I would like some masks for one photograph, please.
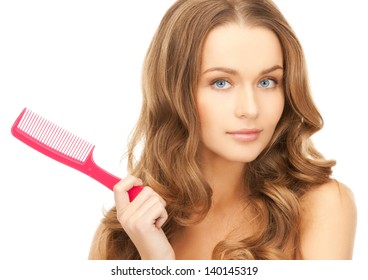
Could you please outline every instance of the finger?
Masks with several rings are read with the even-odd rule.
[[[155,223],[156,227],[160,229],[164,224],[167,220],[168,218],[168,214],[165,208],[164,208],[160,215],[160,216],[156,221]]]
[[[157,196],[157,197],[162,204],[166,207],[166,201],[159,195],[150,187],[149,186],[145,186],[140,193],[135,199],[132,203],[134,206],[134,204],[138,205],[142,204],[148,199],[153,196]]]
[[[124,220],[128,219],[131,220],[139,220],[148,221],[153,219],[153,222],[161,216],[154,214],[149,210],[153,205],[158,204],[161,208],[165,209],[166,203],[160,196],[149,187],[148,186],[143,188],[143,189],[137,198],[133,201],[130,204],[124,211]],[[151,223],[152,225],[152,220]]]
[[[168,217],[167,211],[166,210],[161,203],[157,204],[154,204],[148,211],[150,214],[151,212],[154,218],[151,220],[154,224],[157,229],[160,229],[162,226],[166,221]]]
[[[133,176],[127,176],[127,177],[123,179],[116,184],[113,189],[114,191],[114,198],[117,209],[124,209],[128,204],[129,206],[129,201],[128,190],[135,186],[139,185],[143,185],[143,184],[142,180]]]
[[[164,199],[155,192],[151,187],[147,186],[145,186],[136,198],[130,203],[130,207],[125,209],[124,211],[126,215],[133,215],[137,217],[139,217],[139,213],[146,213],[148,208],[152,206],[152,205],[156,203],[160,203],[164,208],[166,207],[166,203]]]
[[[140,220],[145,220],[147,223],[147,225],[154,225],[158,228],[160,228],[166,221],[168,217],[168,215],[166,211],[164,203],[162,203],[162,199],[158,196],[156,195],[150,197],[146,200],[144,204],[142,204],[135,214],[135,219]]]

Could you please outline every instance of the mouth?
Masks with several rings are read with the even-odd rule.
[[[261,129],[251,128],[253,129],[242,129],[235,131],[226,132],[226,134],[230,135],[233,139],[243,142],[249,142],[256,141],[259,137],[262,131]]]

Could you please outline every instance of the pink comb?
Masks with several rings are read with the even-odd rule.
[[[87,175],[101,183],[112,190],[114,185],[120,181],[120,179],[97,166],[93,159],[93,151],[95,146],[65,130],[53,123],[25,108],[18,117],[13,125],[11,130],[13,135],[18,139],[36,150],[53,159],[77,170]],[[130,202],[136,197],[143,188],[140,186],[135,186],[128,191]]]

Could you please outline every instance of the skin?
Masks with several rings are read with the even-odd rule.
[[[144,187],[137,197],[130,203],[127,191],[135,185],[143,185],[143,182],[139,179],[132,176],[128,176],[119,182],[114,188],[114,197],[117,209],[117,218],[137,248],[143,260],[166,259],[175,259],[175,254],[161,227],[166,220],[168,216],[165,208],[166,204],[164,200],[148,186]]]
[[[301,238],[301,248],[297,258],[301,259],[318,260],[343,260],[352,259],[357,221],[357,211],[353,194],[349,188],[345,185],[332,180],[331,182],[316,187],[305,195],[302,200],[302,209]]]
[[[202,64],[202,73],[197,94],[197,104],[201,125],[201,158],[204,167],[203,171],[214,191],[216,201],[218,196],[222,200],[230,195],[236,197],[244,187],[240,184],[245,163],[253,161],[263,150],[270,141],[284,108],[284,96],[282,87],[283,65],[282,49],[277,38],[271,31],[261,28],[250,28],[236,24],[218,27],[210,33],[205,43]],[[240,134],[229,134],[243,129],[255,129],[260,130],[259,137],[254,141],[243,141]],[[228,203],[233,203],[230,197]]]
[[[269,30],[262,28],[252,28],[234,23],[218,27],[211,31],[205,42],[201,70],[201,75],[197,93],[197,104],[201,127],[201,147],[200,151],[203,173],[213,190],[213,204],[206,218],[198,224],[181,230],[169,243],[161,227],[167,219],[166,205],[164,200],[149,187],[145,187],[133,202],[129,202],[127,191],[133,186],[144,184],[141,180],[132,176],[123,179],[113,188],[119,221],[136,246],[143,259],[210,259],[214,246],[223,239],[240,223],[249,223],[252,218],[252,212],[244,209],[247,195],[242,184],[242,175],[247,163],[255,159],[262,151],[271,139],[284,107],[284,97],[282,85],[283,69],[282,49],[276,36]],[[346,186],[332,182],[321,186],[317,186],[302,199],[301,250],[297,258],[304,259],[350,259],[352,255],[356,223],[356,211],[353,196]],[[258,129],[255,135],[234,132],[242,129]],[[253,229],[249,226],[242,234],[250,234]]]

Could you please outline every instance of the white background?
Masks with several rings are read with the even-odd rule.
[[[90,243],[104,208],[108,209],[113,203],[112,192],[83,174],[62,165],[29,148],[10,134],[11,125],[23,108],[27,107],[96,145],[95,162],[118,176],[126,176],[125,161],[120,161],[126,146],[128,136],[137,119],[141,103],[140,83],[141,67],[145,53],[155,30],[165,11],[175,1],[171,0],[107,1],[15,1],[0,1],[0,227],[0,259],[5,260],[9,271],[17,270],[17,260],[23,260],[29,271],[38,271],[48,265],[66,261],[76,265],[87,258]],[[348,185],[354,192],[359,213],[354,260],[359,261],[368,260],[368,218],[366,172],[366,160],[368,156],[366,145],[367,97],[368,93],[367,84],[368,46],[365,28],[368,24],[361,1],[312,1],[302,0],[296,1],[276,0],[277,4],[295,30],[305,50],[314,98],[325,120],[325,128],[314,137],[317,148],[328,158],[335,158],[338,163],[334,170],[334,177]]]

